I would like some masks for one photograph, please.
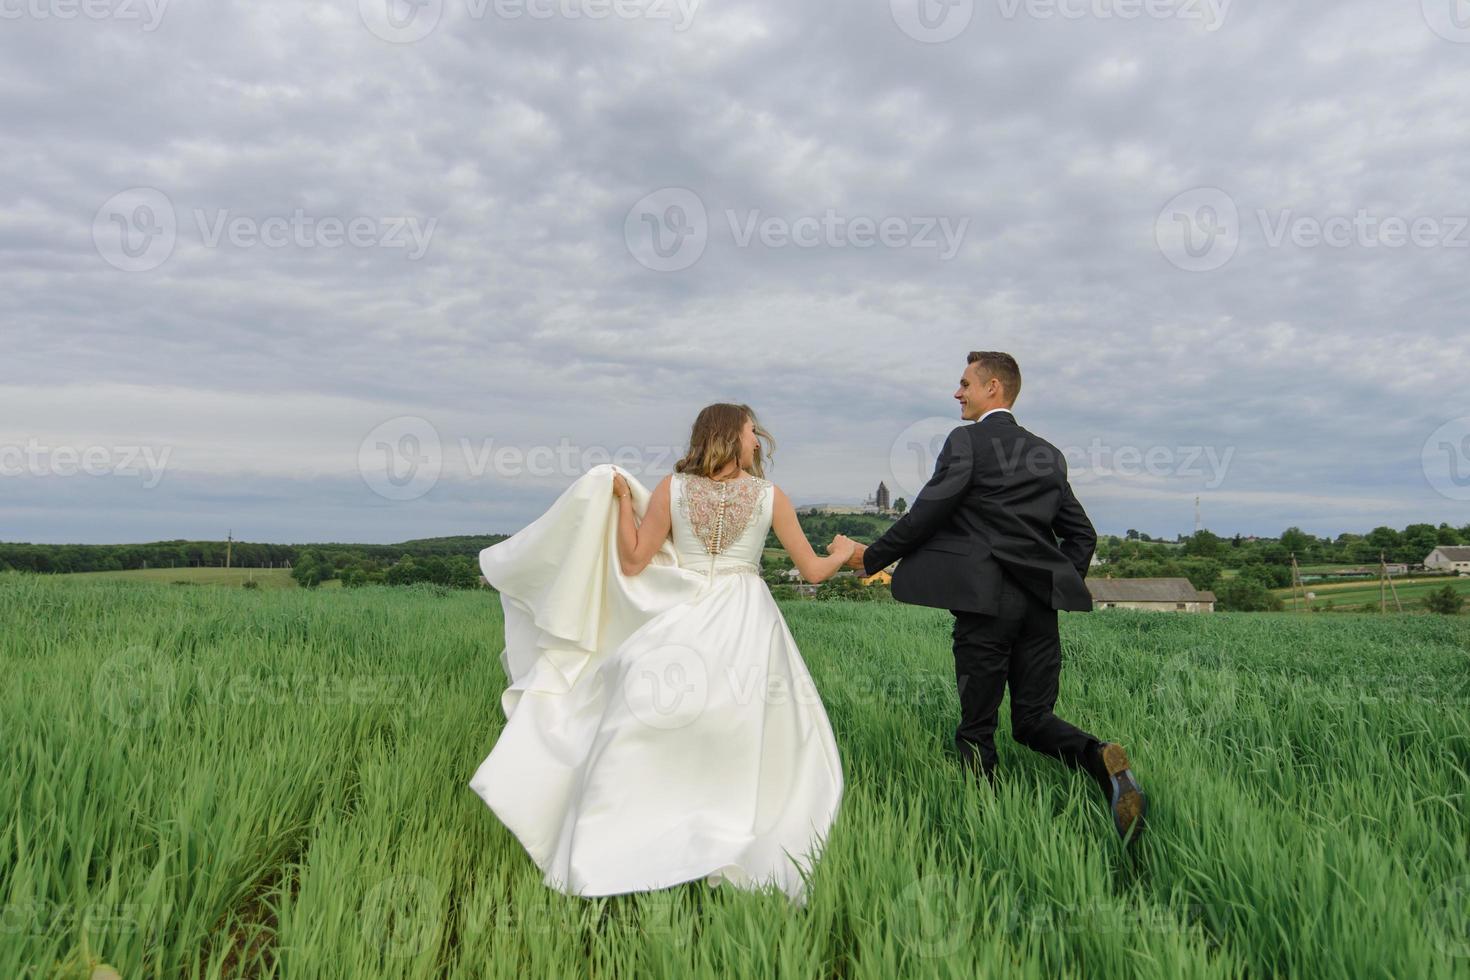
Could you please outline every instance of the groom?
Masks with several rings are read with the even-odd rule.
[[[1121,745],[1103,742],[1054,715],[1061,661],[1057,610],[1090,611],[1093,605],[1084,580],[1096,542],[1095,530],[1067,482],[1065,458],[1054,446],[1020,426],[1011,411],[1021,388],[1021,373],[1013,356],[998,352],[971,352],[955,396],[966,423],[953,430],[937,458],[934,474],[904,515],[871,546],[859,545],[848,565],[869,575],[902,558],[892,578],[892,593],[899,601],[948,609],[954,614],[953,648],[962,714],[954,741],[961,759],[993,781],[997,757],[993,737],[1006,684],[1010,684],[1012,737],[1032,749],[1092,774],[1107,800],[1117,832],[1127,840],[1142,829],[1147,805]]]

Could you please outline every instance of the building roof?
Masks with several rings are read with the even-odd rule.
[[[1086,583],[1095,601],[1108,602],[1215,602],[1214,593],[1197,591],[1187,578],[1145,578],[1125,579],[1087,578]]]
[[[1470,561],[1470,546],[1438,546],[1435,550],[1442,554],[1447,560],[1455,562],[1466,561]]]

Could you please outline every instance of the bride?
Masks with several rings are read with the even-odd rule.
[[[763,545],[771,528],[807,582],[823,582],[843,567],[856,543],[838,535],[824,558],[812,551],[788,497],[762,474],[770,437],[748,406],[721,403],[704,408],[693,423],[688,452],[651,492],[616,465],[595,466],[564,492],[546,513],[516,535],[481,552],[484,578],[500,591],[505,617],[504,663],[510,683],[501,700],[507,724],[469,784],[524,846],[550,887],[574,895],[599,896],[664,888],[692,880],[752,889],[775,885],[797,902],[805,901],[805,883],[836,815],[844,786],[840,760],[824,708],[782,615],[760,574]]]

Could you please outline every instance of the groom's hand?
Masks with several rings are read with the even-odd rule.
[[[864,571],[865,567],[863,557],[866,550],[867,546],[858,542],[851,556],[846,563],[846,566],[855,570]]]

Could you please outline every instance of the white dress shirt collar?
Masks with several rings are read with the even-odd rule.
[[[976,424],[982,422],[989,416],[999,412],[1006,412],[1013,415],[1013,412],[1008,408],[1001,407],[989,410],[984,413],[976,420]]]

